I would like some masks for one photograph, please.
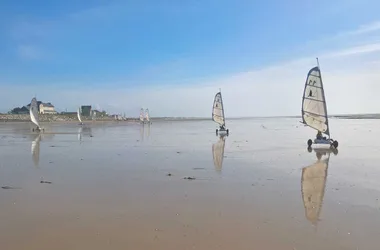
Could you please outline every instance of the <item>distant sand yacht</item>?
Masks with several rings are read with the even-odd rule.
[[[43,130],[40,125],[39,122],[38,106],[36,98],[34,98],[31,100],[30,111],[30,118],[33,123],[38,127],[36,128],[31,129],[34,131],[41,131]]]
[[[314,140],[314,143],[310,138],[307,142],[308,147],[311,147],[313,143],[323,145],[329,145],[336,148],[338,147],[338,142],[330,138],[330,132],[328,118],[326,101],[319,62],[317,57],[317,66],[313,68],[308,72],[307,77],[305,84],[303,96],[302,101],[302,123],[318,131],[317,136]],[[322,136],[322,134],[326,134],[328,138]]]
[[[83,123],[81,117],[81,111],[80,106],[77,110],[77,116],[80,123],[79,124],[79,125],[83,125]]]
[[[147,124],[151,124],[150,120],[149,111],[147,108],[145,111],[145,118],[147,122]]]
[[[144,110],[142,107],[140,110],[140,121],[143,125],[144,123],[144,119],[145,117]]]
[[[220,89],[219,92],[215,95],[213,104],[212,117],[213,121],[220,125],[219,131],[217,128],[216,130],[216,134],[222,135],[229,135],[229,130],[224,128],[226,124],[225,121],[224,108],[221,91]]]

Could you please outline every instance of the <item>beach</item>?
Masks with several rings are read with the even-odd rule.
[[[90,249],[154,249],[158,250],[199,249],[211,250],[218,249],[312,250],[327,249],[378,250],[380,229],[380,146],[378,142],[380,120],[329,119],[332,138],[339,141],[338,154],[327,152],[318,162],[317,152],[307,150],[306,141],[315,137],[315,131],[302,125],[297,118],[261,118],[257,119],[227,119],[227,127],[231,133],[223,141],[215,135],[216,125],[210,120],[154,121],[150,126],[131,122],[110,122],[88,123],[81,127],[74,123],[42,123],[46,131],[40,135],[33,132],[31,123],[9,122],[0,124],[0,247],[5,250]],[[328,164],[320,164],[328,158]]]
[[[39,114],[39,121],[44,122],[55,123],[60,122],[58,123],[78,122],[77,114]],[[30,114],[0,114],[0,122],[30,122]],[[115,121],[115,118],[108,116],[100,117],[102,116],[96,117],[97,118],[93,119],[90,117],[83,116],[82,118],[84,121],[91,122],[96,122]],[[139,119],[133,118],[129,118],[126,120],[131,121],[136,121]]]

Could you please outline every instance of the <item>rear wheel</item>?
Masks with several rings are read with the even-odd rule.
[[[216,135],[218,135],[218,129],[216,129]]]
[[[335,140],[333,143],[334,148],[338,148],[339,143],[337,143],[339,142]]]
[[[312,141],[310,138],[307,142],[308,147],[311,147],[313,142]]]
[[[229,135],[229,130],[227,128],[227,135]]]

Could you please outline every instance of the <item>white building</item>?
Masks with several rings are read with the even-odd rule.
[[[40,114],[57,114],[57,112],[55,110],[54,105],[53,105],[50,103],[41,103],[39,107],[40,109]]]

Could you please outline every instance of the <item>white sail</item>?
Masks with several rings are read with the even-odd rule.
[[[213,121],[214,121],[220,125],[220,126],[224,126],[225,124],[225,120],[223,103],[222,98],[221,92],[218,92],[215,96],[213,106],[212,117]]]
[[[30,111],[30,117],[32,122],[40,129],[39,121],[38,110],[38,104],[36,98],[34,98],[31,100]]]
[[[32,143],[31,150],[33,158],[34,165],[37,166],[39,165],[40,146],[41,135],[39,133]]]
[[[78,108],[77,113],[78,120],[79,120],[81,124],[82,122],[80,111],[80,108]]]
[[[303,123],[329,136],[330,136],[328,120],[327,111],[326,101],[323,86],[320,68],[318,66],[311,69],[308,74],[306,79],[303,97],[302,106],[302,115]]]
[[[149,111],[147,108],[145,111],[145,118],[149,123],[150,119],[149,115]]]
[[[315,226],[318,222],[322,207],[325,190],[327,174],[329,158],[328,156],[325,160],[319,160],[312,165],[307,167],[303,168],[302,172],[301,187],[302,196],[305,210],[305,215],[308,220]]]
[[[144,122],[144,110],[145,109],[141,108],[140,113],[140,121],[143,122]]]
[[[214,165],[217,170],[221,170],[222,168],[223,161],[224,155],[225,141],[225,137],[223,136],[224,137],[220,137],[218,142],[212,145],[212,148]]]

